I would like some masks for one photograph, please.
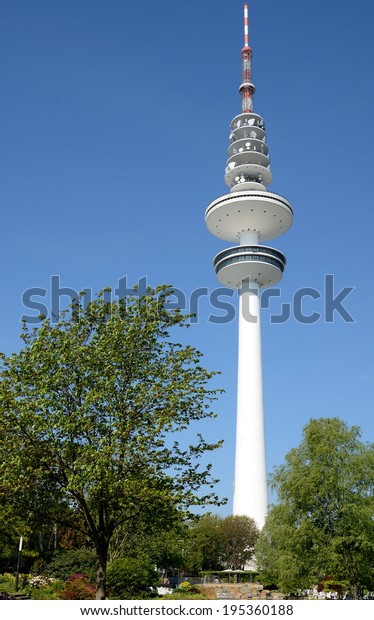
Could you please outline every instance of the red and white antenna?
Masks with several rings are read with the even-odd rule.
[[[244,4],[244,46],[247,47],[249,46],[249,37],[248,22],[249,24],[248,15],[248,4]]]
[[[248,5],[246,2],[244,5],[244,46],[241,53],[242,61],[242,83],[239,90],[242,96],[242,112],[253,112],[253,95],[255,91],[255,87],[252,82],[252,50],[249,44],[249,28]]]

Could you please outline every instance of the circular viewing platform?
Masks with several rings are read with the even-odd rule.
[[[214,260],[214,266],[217,277],[221,284],[230,288],[240,288],[244,280],[257,283],[261,287],[269,287],[279,282],[282,277],[286,262],[285,256],[277,250],[264,246],[238,246],[227,249],[217,254]]]
[[[252,112],[243,112],[233,118],[230,125],[233,130],[240,127],[245,126],[257,126],[264,129],[264,123],[263,119],[259,114]]]
[[[222,196],[212,202],[208,207],[205,214],[205,219],[208,230],[220,239],[231,242],[238,242],[243,232],[252,231],[257,233],[259,240],[266,241],[281,235],[289,229],[292,223],[293,215],[291,204],[282,196],[266,191],[249,190],[244,192],[236,191]]]
[[[239,156],[233,156],[230,160],[232,163],[232,167],[228,166],[226,167],[224,181],[231,188],[238,184],[238,180],[241,176],[249,180],[256,180],[267,186],[271,183],[272,177],[271,170],[267,167],[269,164],[269,159],[263,155],[254,153],[251,153],[252,157],[247,155],[247,163],[240,163],[236,164],[235,161]],[[258,162],[259,163],[250,163],[251,159]],[[265,162],[265,166],[261,164]]]
[[[255,151],[268,155],[269,150],[267,145],[265,142],[254,137],[250,139],[241,139],[231,143],[228,149],[229,158],[239,153],[243,153],[247,151]]]

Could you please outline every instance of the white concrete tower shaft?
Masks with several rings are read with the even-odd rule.
[[[221,284],[239,290],[239,327],[236,450],[233,511],[235,515],[245,515],[254,519],[260,528],[264,525],[267,512],[267,493],[262,368],[260,309],[260,289],[274,285],[281,280],[287,259],[280,251],[263,243],[279,236],[286,232],[292,224],[293,214],[291,205],[284,197],[266,190],[272,179],[265,127],[262,117],[253,111],[253,96],[255,88],[252,82],[252,50],[249,46],[248,27],[248,5],[244,4],[244,46],[241,53],[242,61],[242,82],[239,89],[242,99],[242,112],[231,121],[230,143],[224,181],[230,188],[230,193],[213,200],[205,212],[205,220],[209,231],[218,238],[236,245],[220,251],[214,259],[214,266],[217,277]]]
[[[235,465],[233,515],[247,515],[253,518],[260,528],[264,525],[267,509],[266,465],[265,448],[261,342],[260,307],[260,294],[259,285],[245,280],[239,292],[239,324],[237,416]]]

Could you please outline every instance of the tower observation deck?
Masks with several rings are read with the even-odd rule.
[[[213,200],[206,210],[205,219],[208,230],[217,237],[234,245],[218,253],[214,259],[214,268],[220,284],[239,290],[239,330],[237,420],[233,514],[246,515],[253,518],[261,528],[264,524],[267,512],[267,499],[261,346],[260,311],[260,289],[274,285],[282,278],[287,259],[280,251],[263,244],[283,234],[290,228],[293,218],[292,206],[287,199],[266,189],[272,180],[264,120],[259,114],[253,112],[253,96],[256,88],[252,82],[252,51],[248,42],[248,5],[244,4],[244,46],[241,53],[242,61],[242,79],[239,89],[242,99],[242,112],[231,121],[227,164],[224,178],[231,192]]]

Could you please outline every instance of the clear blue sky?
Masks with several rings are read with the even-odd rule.
[[[2,331],[0,349],[8,353],[19,348],[20,317],[24,311],[21,294],[31,287],[50,288],[50,275],[60,275],[62,286],[99,290],[126,275],[131,285],[146,274],[150,285],[170,283],[189,294],[201,286],[213,291],[217,286],[211,259],[226,245],[206,232],[203,213],[209,202],[227,191],[223,181],[230,120],[240,111],[240,52],[243,41],[243,0],[159,0],[7,0],[0,8],[0,166]],[[290,199],[296,216],[291,231],[271,243],[285,253],[289,262],[281,286],[281,300],[271,300],[271,310],[278,315],[281,302],[289,302],[302,286],[323,291],[325,274],[334,274],[336,292],[347,286],[356,287],[343,303],[356,322],[348,325],[337,314],[334,323],[301,324],[293,318],[283,324],[270,324],[270,312],[264,309],[262,324],[268,470],[281,463],[286,452],[300,442],[302,429],[311,417],[338,416],[362,428],[364,440],[373,440],[373,289],[372,282],[374,205],[373,182],[373,44],[374,4],[365,0],[349,1],[251,0],[250,5],[250,39],[254,52],[255,110],[265,118],[274,179],[269,189]],[[217,404],[218,419],[202,426],[208,439],[225,438],[224,448],[214,456],[214,473],[222,480],[217,490],[231,500],[221,514],[231,511],[236,398],[237,321],[218,326],[207,321],[212,309],[202,300],[198,321],[184,337],[203,352],[206,367],[223,371],[216,383],[227,390]],[[308,299],[304,306],[304,313],[323,312],[323,301]]]

